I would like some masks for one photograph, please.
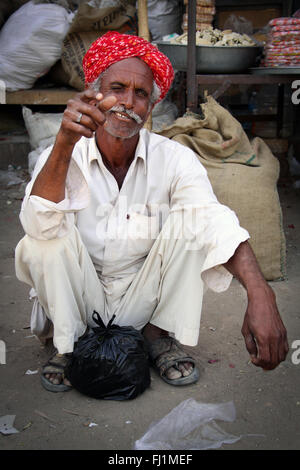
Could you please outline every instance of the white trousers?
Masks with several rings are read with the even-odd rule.
[[[190,251],[186,249],[186,240],[180,236],[180,228],[179,218],[176,213],[169,216],[143,264],[126,291],[119,299],[114,312],[108,309],[109,297],[100,280],[85,246],[76,227],[65,237],[45,241],[34,239],[27,235],[20,241],[16,249],[16,272],[18,279],[28,284],[35,289],[39,301],[48,319],[53,323],[53,343],[61,354],[72,352],[74,342],[85,332],[87,324],[93,326],[92,313],[96,309],[106,325],[113,313],[117,314],[114,322],[120,326],[131,325],[140,331],[148,322],[172,333],[183,344],[195,346],[198,341],[203,293],[203,283],[201,279],[201,270],[206,256],[203,250]]]

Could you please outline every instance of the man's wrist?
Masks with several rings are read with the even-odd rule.
[[[269,296],[275,297],[275,295],[273,291],[265,279],[262,279],[262,280],[258,282],[252,283],[246,286],[247,295],[249,301],[255,299],[259,298],[261,296],[265,297],[266,295]]]
[[[65,134],[60,131],[59,131],[56,137],[56,138],[54,146],[55,149],[59,150],[62,155],[70,157],[72,154],[72,152],[76,143],[75,141],[75,143],[69,140]]]

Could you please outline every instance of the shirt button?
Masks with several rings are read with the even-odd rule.
[[[129,218],[130,220],[130,215],[128,213],[126,216],[127,221]]]

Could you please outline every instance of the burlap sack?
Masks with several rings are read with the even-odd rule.
[[[136,13],[135,2],[128,0],[129,1],[115,2],[119,6],[113,6],[102,8],[96,8],[86,3],[81,3],[70,27],[69,33],[81,32],[100,31],[118,30],[131,19],[133,19]]]
[[[175,140],[189,147],[198,155],[199,159],[206,169],[214,191],[219,201],[235,211],[240,221],[241,226],[248,230],[251,237],[250,242],[266,280],[277,280],[285,278],[286,256],[285,238],[282,225],[282,213],[276,184],[279,176],[279,163],[263,140],[256,137],[251,143],[239,122],[225,109],[218,104],[212,97],[208,97],[207,102],[202,105],[203,116],[193,115],[177,119],[173,125],[158,133]]]
[[[88,32],[68,34],[68,36],[64,39],[61,58],[61,64],[67,78],[66,84],[67,84],[80,91],[84,90],[84,73],[82,65],[83,57],[90,46],[97,38],[101,36],[100,32],[91,31],[93,32]]]

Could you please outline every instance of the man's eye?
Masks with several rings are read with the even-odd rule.
[[[139,96],[147,97],[148,96],[146,91],[142,89],[137,89],[136,92]]]

